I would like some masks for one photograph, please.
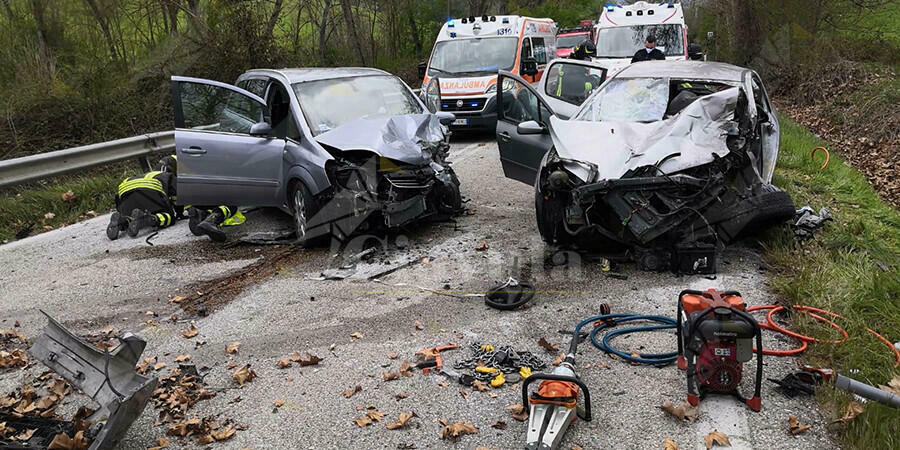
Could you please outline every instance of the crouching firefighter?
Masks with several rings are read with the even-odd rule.
[[[159,170],[128,178],[119,185],[115,201],[117,210],[112,214],[107,230],[107,237],[111,240],[117,239],[120,233],[127,230],[127,234],[131,237],[136,237],[142,229],[151,228],[161,229],[172,225],[181,212],[181,207],[176,213],[176,177],[177,161],[174,156],[167,156],[160,161]]]
[[[240,212],[236,206],[223,206],[213,207],[195,207],[193,206],[188,209],[189,223],[189,228],[192,234],[196,236],[207,235],[212,240],[216,242],[223,242],[227,239],[222,227],[225,226],[233,226],[242,224],[246,220],[244,215]]]

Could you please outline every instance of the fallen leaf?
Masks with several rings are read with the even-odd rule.
[[[491,425],[492,427],[493,428],[503,430],[507,428],[507,426],[506,422],[500,421],[498,421]]]
[[[692,422],[696,421],[699,417],[700,411],[699,407],[691,405],[686,401],[682,401],[677,407],[667,400],[659,407],[664,411],[682,420],[688,419]]]
[[[886,385],[880,385],[879,388],[887,392],[900,396],[900,375],[895,375],[891,381]]]
[[[471,385],[479,391],[489,391],[491,390],[490,386],[486,383],[482,381],[478,380],[474,380]]]
[[[165,367],[166,367],[167,364],[164,362],[158,362],[153,366],[153,370],[158,371]]]
[[[418,330],[424,330],[424,326],[420,321],[416,320],[415,323],[415,328]]]
[[[445,380],[441,380],[438,384],[439,387],[445,387],[449,386],[449,383]]]
[[[176,296],[169,300],[170,302],[178,304],[179,303],[186,299],[186,297],[184,296]]]
[[[292,364],[290,359],[287,357],[284,357],[280,358],[277,364],[279,368],[283,369],[286,368],[291,367]]]
[[[306,353],[307,359],[300,358],[298,362],[301,367],[316,365],[320,363],[323,359],[309,353]]]
[[[400,375],[402,375],[406,377],[412,377],[413,375],[412,368],[413,370],[414,365],[411,363],[407,361],[403,361],[400,366],[399,371]]]
[[[398,421],[394,423],[385,424],[387,429],[392,430],[398,429],[403,427],[407,424],[410,419],[417,416],[414,411],[407,413],[400,413],[398,417]]]
[[[459,391],[461,396],[465,399],[467,398],[468,394],[464,388],[460,388]]]
[[[711,449],[714,446],[726,446],[730,447],[731,445],[727,435],[716,430],[712,431],[704,437],[705,445],[707,449]]]
[[[175,359],[176,362],[184,362],[189,360],[193,357],[189,354],[184,354],[177,356]]]
[[[475,247],[475,250],[478,251],[484,251],[488,249],[489,249],[489,244],[485,241],[483,241]]]
[[[38,429],[26,429],[26,430],[17,435],[13,437],[13,440],[17,440],[23,442],[30,440],[33,435],[37,430]]]
[[[519,421],[526,421],[528,417],[529,413],[527,408],[521,404],[514,404],[509,406],[505,409],[511,411],[513,418]]]
[[[225,352],[226,350],[226,354],[236,354],[240,345],[240,342],[234,342],[232,343],[226,347]]]
[[[185,338],[191,338],[196,336],[200,332],[192,322],[190,328],[186,330],[181,333],[181,336]]]
[[[678,450],[678,447],[675,441],[671,440],[673,439],[665,439],[663,445],[663,450]]]
[[[367,411],[366,415],[371,419],[375,421],[381,421],[385,414],[385,413],[376,409],[372,409],[368,411]]]
[[[217,441],[222,441],[230,439],[236,432],[235,428],[231,427],[228,427],[224,429],[219,431],[214,431],[211,433],[213,438]]]
[[[69,435],[65,433],[60,433],[55,436],[48,446],[48,450],[88,450],[89,440],[85,438],[82,430],[75,433],[74,438],[69,437]],[[166,446],[159,446],[160,449]]]
[[[237,367],[237,363],[232,361],[233,362],[229,362],[225,367],[226,370],[230,370],[236,367]]]
[[[371,419],[368,416],[364,415],[362,416],[358,416],[354,419],[358,427],[362,428],[369,425],[373,423]]]
[[[363,337],[363,335],[362,334],[358,332],[355,332],[350,335],[350,337],[356,339],[362,339]]]
[[[385,381],[389,381],[399,379],[400,375],[398,371],[384,371],[382,372],[383,380]]]
[[[361,385],[357,385],[352,388],[348,389],[347,389],[343,391],[343,395],[345,398],[349,398],[353,396],[356,393],[361,391],[362,389]]]
[[[549,343],[545,338],[541,337],[537,342],[539,346],[543,348],[549,353],[554,354],[558,352],[559,351],[559,347],[560,346]]]
[[[553,366],[557,366],[562,363],[565,358],[565,354],[563,352],[556,357],[552,363]]]
[[[55,218],[55,214],[51,212],[47,212],[46,214],[45,212],[44,218],[49,220]]]
[[[492,392],[487,395],[491,398],[496,398],[499,396],[495,393]]]
[[[62,194],[61,195],[61,200],[64,202],[70,202],[74,201],[77,197],[75,193],[73,191],[69,190],[68,191]]]
[[[398,393],[393,396],[398,400],[401,400],[407,398],[409,395],[405,393]]]
[[[810,425],[801,424],[797,416],[793,415],[789,415],[789,430],[792,435],[796,435],[802,433],[811,429]]]
[[[573,445],[570,450],[583,450],[583,447],[582,447],[578,445]]]
[[[447,424],[449,422],[443,419],[442,423],[446,425],[440,433],[440,439],[450,439],[455,441],[459,439],[460,436],[467,434],[477,434],[480,430],[469,422],[458,421],[453,424]]]
[[[864,407],[860,402],[853,401],[848,404],[847,408],[843,417],[831,423],[848,423],[864,411]]]
[[[241,387],[247,382],[252,381],[257,375],[255,371],[250,369],[251,365],[247,364],[233,372],[232,377],[234,380],[238,382]]]
[[[396,359],[400,356],[399,355],[398,353],[390,353],[389,355],[388,353],[388,358],[391,359]]]
[[[277,408],[278,408],[284,405],[285,402],[284,401],[280,399],[276,399],[273,403],[273,405]]]

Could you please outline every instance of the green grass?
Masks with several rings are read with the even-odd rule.
[[[114,200],[116,189],[124,176],[119,174],[106,174],[95,177],[81,177],[69,179],[52,185],[24,190],[17,193],[10,193],[0,197],[0,242],[13,241],[15,233],[30,223],[35,223],[31,234],[36,234],[44,231],[43,226],[50,226],[56,228],[92,217],[90,210],[102,215],[114,208]],[[70,190],[77,196],[74,200],[66,202],[61,199],[62,194]],[[52,213],[55,217],[45,218],[46,213]]]
[[[850,334],[850,341],[838,345],[813,343],[803,357],[803,363],[832,368],[860,381],[884,385],[899,371],[893,368],[894,357],[890,349],[865,330],[870,327],[893,342],[900,340],[900,214],[880,199],[863,175],[837,154],[840,150],[821,140],[789,119],[782,117],[782,144],[775,184],[784,187],[792,196],[797,206],[827,207],[836,219],[817,234],[815,240],[796,247],[789,229],[773,230],[767,238],[766,260],[776,273],[772,286],[780,297],[792,304],[809,305],[826,309],[842,316],[837,322]],[[893,409],[870,401],[865,412],[844,428],[838,428],[847,447],[861,449],[900,448],[900,415]],[[836,339],[837,332],[802,316],[794,316],[794,326],[802,333],[825,339]],[[834,419],[842,416],[850,395],[822,390],[822,404]],[[831,150],[831,163],[823,170],[819,169],[823,156],[819,153],[815,162],[810,159],[810,151],[821,144]]]

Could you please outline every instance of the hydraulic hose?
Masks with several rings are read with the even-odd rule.
[[[593,345],[604,352],[611,354],[630,362],[658,366],[666,365],[675,362],[678,352],[658,353],[639,353],[637,357],[612,347],[609,342],[616,336],[630,333],[672,329],[676,328],[676,321],[668,317],[647,315],[614,314],[603,316],[597,316],[582,322],[579,327],[585,323],[601,321],[591,332],[589,336]],[[597,334],[601,331],[622,323],[631,321],[646,321],[657,322],[662,324],[618,329],[612,331],[603,336],[602,340],[599,340]]]

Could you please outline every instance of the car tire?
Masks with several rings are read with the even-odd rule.
[[[304,247],[313,247],[323,242],[329,236],[325,235],[312,237],[308,236],[309,231],[308,227],[309,221],[319,210],[311,193],[302,181],[297,180],[292,183],[289,191],[290,195],[288,199],[292,215],[292,221],[296,234],[297,242]]]
[[[566,204],[560,199],[555,197],[545,198],[539,189],[535,189],[535,206],[537,227],[542,239],[548,244],[561,245],[566,245],[571,242],[572,237],[565,229],[564,225]]]
[[[783,190],[771,184],[765,184],[761,188],[756,200],[757,207],[755,215],[747,225],[744,230],[751,233],[757,230],[764,229],[769,227],[792,219],[796,213],[796,209],[791,197]]]

